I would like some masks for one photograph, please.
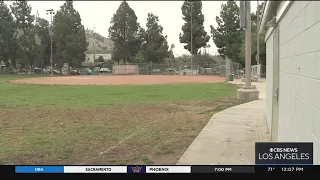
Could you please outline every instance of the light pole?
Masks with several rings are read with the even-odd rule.
[[[193,7],[192,1],[190,1],[190,5],[191,9],[190,13],[191,17],[191,34],[190,32],[191,43],[190,41],[191,45],[190,44],[191,48],[191,70],[193,76],[193,33],[192,35],[193,32],[192,30],[193,28],[192,29],[193,25],[192,10],[192,5]]]
[[[40,27],[39,22],[39,14],[37,9],[36,16],[36,24],[35,22],[36,26],[36,27]],[[41,75],[43,75],[43,61],[42,57],[40,57],[40,61]],[[39,45],[41,46],[41,42],[39,42],[39,44],[38,43],[37,39],[38,41],[37,37],[38,39],[38,36],[36,36],[36,44]],[[40,56],[36,57],[39,58],[39,57]]]
[[[250,87],[251,85],[251,8],[250,1],[245,1],[246,21],[245,38],[245,58],[246,56],[245,63],[245,85],[246,87]]]
[[[53,57],[52,52],[52,38],[53,34],[52,21],[52,15],[56,14],[55,13],[53,9],[48,9],[46,14],[48,14],[46,15],[50,14],[50,35],[51,41],[50,39],[51,43],[51,54],[50,58],[51,68],[50,72],[51,70],[51,76],[53,76],[53,59],[52,55]]]
[[[257,65],[261,64],[260,63],[259,56],[259,30],[258,29],[259,25],[260,21],[259,23],[260,19],[259,20],[260,16],[259,18],[260,14],[259,7],[259,1],[257,0],[257,26],[256,24],[257,28],[256,27],[257,31]]]

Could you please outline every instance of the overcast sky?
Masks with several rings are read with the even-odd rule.
[[[181,28],[184,23],[182,16],[181,7],[184,1],[127,1],[130,6],[135,12],[142,27],[145,27],[148,12],[151,12],[158,16],[160,25],[164,27],[163,34],[168,36],[168,44],[175,44],[174,54],[178,55],[185,54],[189,54],[188,50],[184,50],[183,45],[179,41],[179,33],[181,32]],[[110,21],[113,15],[121,3],[121,1],[74,1],[74,8],[80,13],[82,20],[82,24],[87,28],[93,29],[95,26],[95,31],[103,36],[108,37],[108,29],[110,25]],[[210,36],[210,25],[216,26],[215,17],[220,15],[221,4],[227,1],[203,1],[202,4],[203,7],[202,12],[205,18],[204,25],[205,29]],[[28,1],[32,8],[32,13],[35,15],[38,10],[39,16],[48,20],[51,18],[46,14],[46,9],[54,9],[55,11],[59,10],[60,6],[63,5],[64,1]],[[209,51],[211,55],[218,51],[217,50],[211,38],[209,42],[211,46]],[[251,7],[252,12],[256,12],[257,2],[252,0]],[[6,3],[11,5],[13,1],[5,1]]]

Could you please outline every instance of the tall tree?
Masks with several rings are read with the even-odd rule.
[[[226,56],[235,62],[239,62],[239,51],[242,44],[243,38],[244,37],[241,28],[240,30],[239,8],[235,1],[231,0],[228,0],[226,3],[221,5],[220,17],[216,15],[216,21],[219,27],[215,28],[211,25],[211,31],[213,39],[213,41],[218,49],[219,54],[224,58]]]
[[[96,62],[104,62],[105,61],[103,57],[101,56],[99,56],[96,60]]]
[[[35,35],[33,29],[34,16],[30,14],[32,9],[31,7],[28,3],[27,1],[15,1],[11,7],[12,14],[14,15],[15,19],[15,24],[17,28],[17,39],[21,48],[21,53],[20,64],[25,66],[25,73],[27,73],[27,69],[30,64],[31,67],[31,71],[33,67],[33,58],[32,58],[35,46]]]
[[[109,28],[109,37],[114,43],[114,48],[112,54],[112,59],[119,63],[122,59],[124,63],[133,61],[135,57],[138,53],[140,49],[142,41],[142,35],[144,31],[140,26],[140,25],[137,21],[137,17],[133,9],[131,9],[127,2],[123,1],[120,5],[116,12],[113,16],[110,22],[111,26]]]
[[[252,23],[252,37],[251,35],[252,47],[251,53],[252,65],[258,64],[257,63],[256,57],[257,53],[257,17],[256,13],[252,13],[251,15]],[[260,34],[259,35],[259,57],[261,64],[265,65],[266,63],[266,44],[264,40],[264,33]],[[242,61],[244,62],[245,58],[245,41],[243,41],[242,45],[240,48],[239,56]],[[260,21],[262,17],[263,6],[263,3],[258,6],[260,17]]]
[[[175,57],[174,56],[173,50],[175,47],[175,45],[173,44],[171,44],[169,52],[169,58],[172,60],[174,60]]]
[[[47,20],[40,18],[39,17],[36,21],[35,29],[36,33],[36,37],[38,48],[38,54],[37,61],[35,64],[36,66],[41,67],[42,70],[43,68],[44,67],[50,65],[51,41],[49,28],[49,23]]]
[[[15,67],[15,59],[13,58],[16,52],[16,48],[17,42],[14,36],[15,35],[16,27],[11,13],[9,9],[6,4],[2,1],[0,1],[0,52],[0,62],[2,61],[1,60],[5,63],[8,68],[11,64],[11,66]]]
[[[176,66],[175,57],[173,51],[173,50],[175,47],[175,45],[173,44],[171,44],[169,52],[169,57],[167,58],[168,60],[168,64],[171,65],[172,68],[175,63]]]
[[[163,26],[159,25],[159,17],[151,13],[148,13],[148,16],[146,25],[146,29],[144,37],[145,42],[142,47],[142,50],[144,58],[147,62],[161,62],[170,55],[168,49],[167,37],[162,34],[163,30]]]
[[[203,22],[204,24],[204,16],[202,13],[202,2],[200,1],[185,1],[182,6],[181,8],[183,16],[183,20],[187,22],[182,26],[182,28],[183,34],[180,33],[179,38],[181,43],[187,44],[183,47],[190,52],[191,52],[191,26],[192,28],[192,51],[193,55],[198,55],[201,48],[206,46],[208,41],[209,41],[210,37],[204,29]],[[191,20],[192,18],[192,22],[191,24]]]
[[[70,67],[74,67],[79,68],[85,59],[85,51],[87,50],[88,44],[86,41],[85,31],[84,27],[81,23],[81,18],[79,13],[74,9],[72,1],[66,1],[60,8],[60,9],[56,14],[53,21],[53,38],[57,47],[56,54],[57,52],[57,65],[59,69],[62,69],[64,63],[67,63],[69,72],[70,71]]]

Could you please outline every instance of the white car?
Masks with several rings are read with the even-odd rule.
[[[100,68],[99,72],[102,73],[108,73],[112,71],[108,68]]]
[[[153,69],[152,71],[153,73],[157,73],[161,72],[160,69]]]

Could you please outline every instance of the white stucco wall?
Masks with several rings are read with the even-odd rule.
[[[271,132],[272,115],[272,111],[273,89],[273,34],[271,34],[266,41],[266,75],[267,73],[266,80],[266,99],[267,105],[266,114],[266,118],[269,130]]]
[[[295,1],[280,21],[278,25],[280,30],[280,83],[279,106],[279,141],[283,141],[290,142],[294,141],[305,142],[314,142],[314,164],[320,164],[320,75],[320,1]],[[272,113],[272,109],[270,109],[270,98],[272,98],[272,90],[270,86],[272,82],[272,65],[272,61],[271,46],[269,41],[267,41],[267,100],[268,106],[267,119],[270,128],[271,122],[270,116]]]

